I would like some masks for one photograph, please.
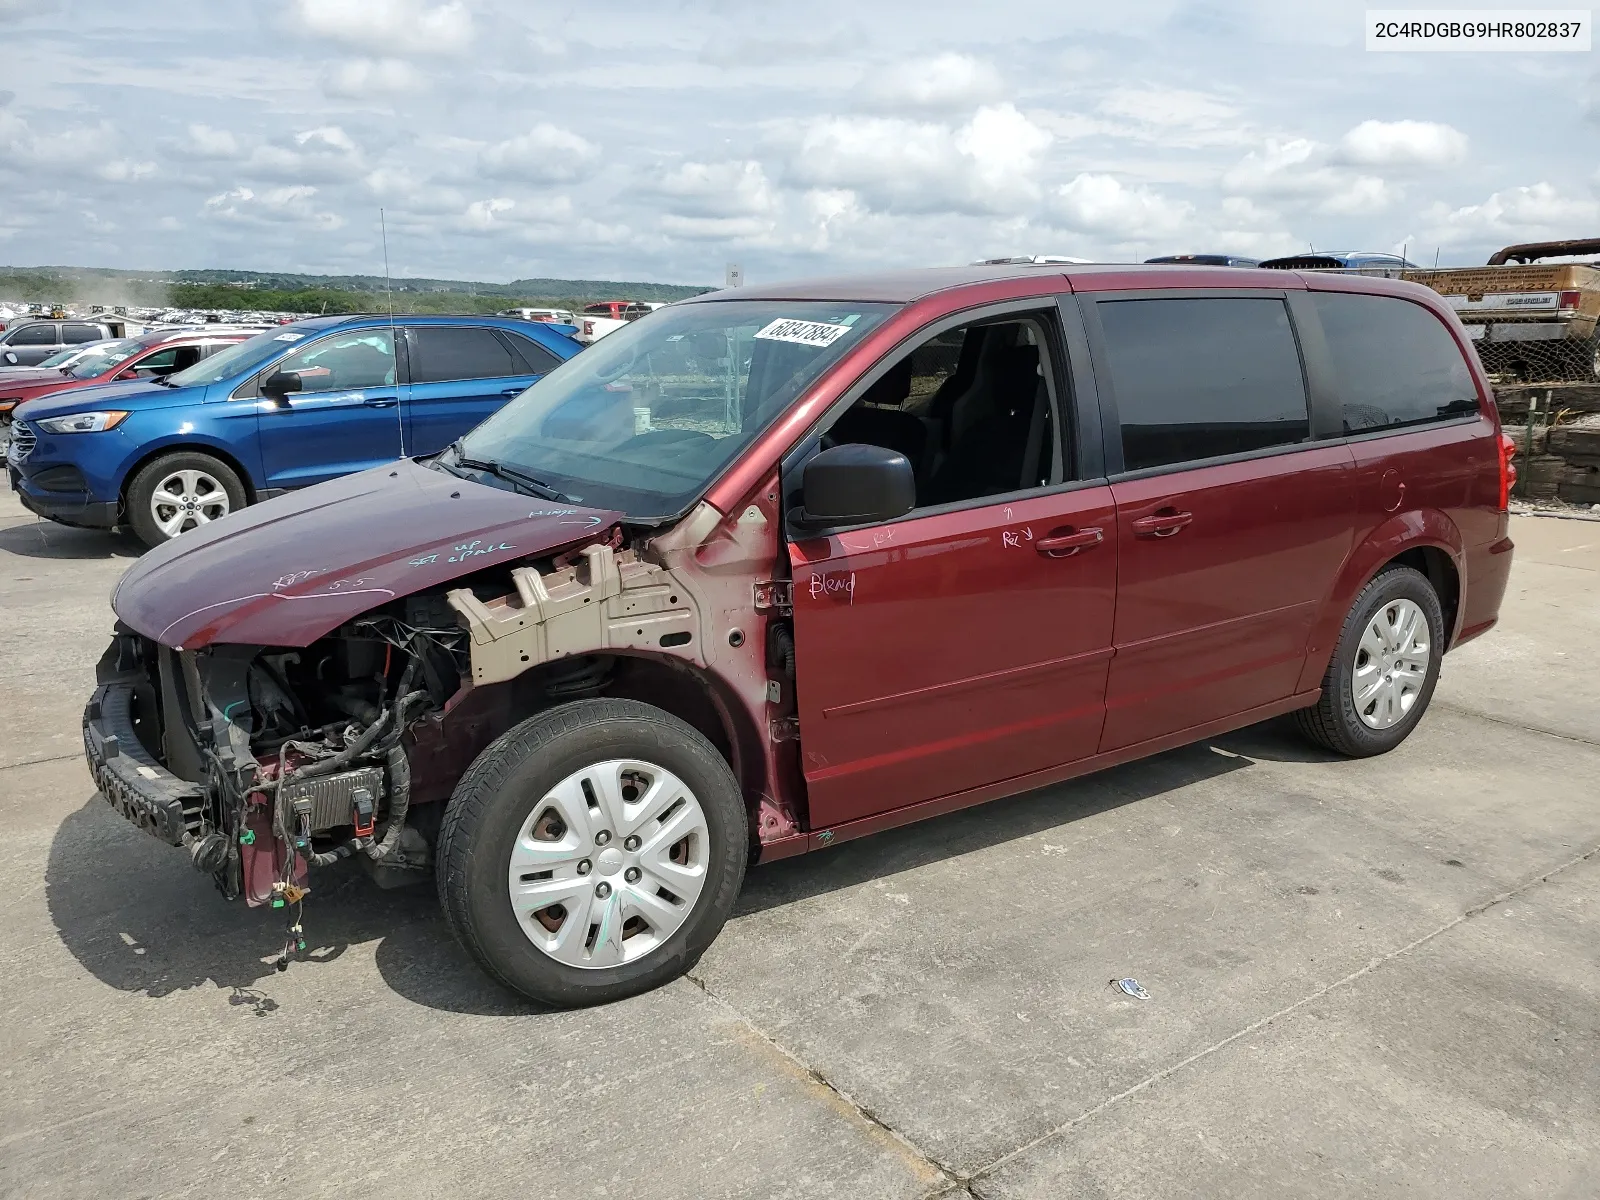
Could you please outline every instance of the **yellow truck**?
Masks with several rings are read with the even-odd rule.
[[[1595,334],[1600,313],[1600,268],[1589,262],[1543,262],[1600,253],[1600,238],[1512,245],[1495,252],[1484,267],[1404,271],[1401,277],[1435,289],[1452,305],[1469,331],[1487,372],[1529,383],[1600,380],[1600,343]]]

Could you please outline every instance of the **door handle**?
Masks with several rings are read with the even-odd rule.
[[[516,397],[526,390],[524,386],[502,390],[500,394],[504,397],[509,398]]]
[[[1174,535],[1193,521],[1193,513],[1168,509],[1132,521],[1131,527],[1136,536],[1147,537],[1169,537]]]
[[[363,402],[364,406],[375,408],[388,408],[395,407],[398,402],[396,397],[368,397]]]
[[[1058,558],[1072,556],[1081,550],[1093,548],[1103,542],[1103,530],[1098,527],[1091,527],[1064,534],[1037,539],[1034,544],[1037,552],[1047,557]]]

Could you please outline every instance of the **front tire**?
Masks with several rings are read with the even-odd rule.
[[[1436,591],[1424,575],[1410,567],[1395,566],[1380,572],[1358,595],[1348,615],[1323,680],[1320,702],[1294,714],[1298,729],[1315,744],[1354,758],[1382,754],[1402,743],[1426,711],[1438,679],[1445,638],[1442,610]]]
[[[138,539],[148,547],[156,547],[189,530],[203,526],[246,506],[247,494],[238,474],[224,462],[208,454],[184,450],[159,457],[139,470],[128,487],[126,505],[127,519]]]
[[[436,855],[440,902],[454,933],[489,976],[545,1007],[566,1008],[608,1003],[654,988],[690,970],[726,922],[742,884],[748,853],[747,819],[740,789],[726,762],[700,732],[657,708],[630,700],[597,699],[574,702],[537,714],[505,733],[480,755],[458,783],[444,816]]]

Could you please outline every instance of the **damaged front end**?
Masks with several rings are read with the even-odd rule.
[[[213,877],[225,896],[279,907],[298,902],[308,889],[306,869],[353,857],[367,864],[382,883],[400,882],[430,867],[430,837],[411,820],[410,729],[419,718],[442,707],[456,690],[466,661],[465,635],[439,597],[411,597],[388,610],[365,615],[300,649],[219,644],[195,651],[168,648],[122,625],[98,667],[98,685],[84,715],[85,752],[95,781],[113,808],[161,841],[187,849],[195,866]]]

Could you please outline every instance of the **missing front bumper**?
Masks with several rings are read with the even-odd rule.
[[[134,724],[135,684],[113,681],[99,686],[84,711],[83,730],[86,757],[93,780],[112,807],[134,824],[168,845],[183,847],[201,833],[206,803],[199,786],[176,777],[159,764],[140,743]]]

